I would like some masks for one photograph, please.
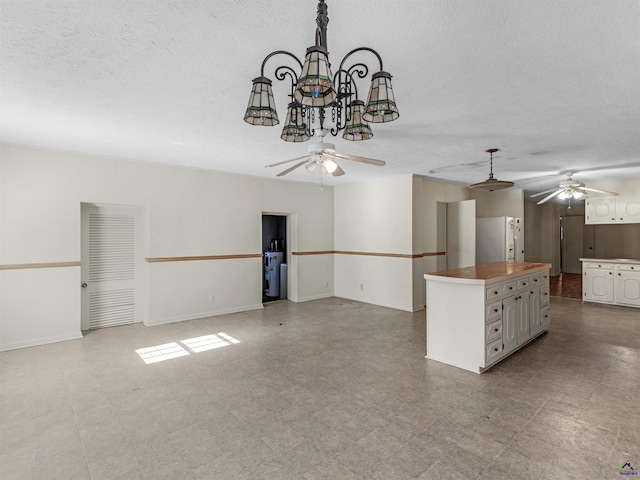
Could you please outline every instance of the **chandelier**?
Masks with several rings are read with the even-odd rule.
[[[270,58],[277,55],[285,55],[293,58],[300,68],[299,73],[288,65],[281,65],[275,69],[275,78],[280,81],[289,79],[291,83],[291,92],[281,138],[289,142],[304,142],[315,134],[314,124],[319,126],[319,131],[325,131],[325,120],[330,116],[332,127],[326,130],[336,137],[341,130],[343,139],[355,141],[367,140],[374,136],[368,123],[382,123],[392,121],[399,117],[391,84],[391,75],[383,69],[382,59],[376,51],[367,47],[359,47],[349,52],[342,60],[336,73],[332,75],[327,46],[327,6],[324,0],[320,0],[317,7],[315,45],[307,48],[304,64],[292,53],[282,50],[275,51],[266,56],[262,64],[260,76],[253,80],[253,86],[244,118],[250,125],[273,126],[279,124],[279,119],[275,106],[271,80],[265,76],[265,65]],[[355,79],[368,77],[369,69],[365,64],[357,62],[348,66],[347,61],[354,53],[363,51],[371,52],[379,61],[379,70],[371,76],[369,95],[366,103],[359,98]]]

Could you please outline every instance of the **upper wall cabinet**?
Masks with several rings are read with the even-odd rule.
[[[617,197],[597,197],[586,200],[585,205],[585,224],[591,224],[635,223],[640,223],[640,197],[619,196]]]

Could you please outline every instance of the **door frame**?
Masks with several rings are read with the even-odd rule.
[[[259,233],[259,244],[262,245],[262,215],[282,216],[286,218],[286,226],[285,224],[286,238],[285,242],[286,250],[285,263],[288,265],[287,270],[287,300],[298,302],[298,277],[297,272],[298,268],[297,257],[293,252],[297,252],[298,246],[298,214],[294,213],[267,211],[261,211],[259,219],[260,224]],[[260,288],[261,296],[260,300],[262,303],[262,276],[260,279]],[[264,258],[261,264],[261,273],[263,269]]]

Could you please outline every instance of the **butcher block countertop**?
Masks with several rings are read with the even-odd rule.
[[[493,263],[485,264],[431,273],[423,275],[426,280],[434,280],[443,282],[486,285],[509,279],[511,277],[536,273],[551,269],[551,264],[545,263],[519,262],[495,262]]]
[[[579,260],[583,262],[602,263],[628,264],[640,264],[640,259],[625,259],[617,258],[613,259],[611,258],[607,259],[595,258],[580,258]]]

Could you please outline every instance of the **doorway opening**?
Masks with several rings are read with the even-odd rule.
[[[263,263],[262,275],[263,293],[263,303],[285,299],[287,298],[288,280],[287,247],[287,217],[284,215],[262,214],[262,241]]]

